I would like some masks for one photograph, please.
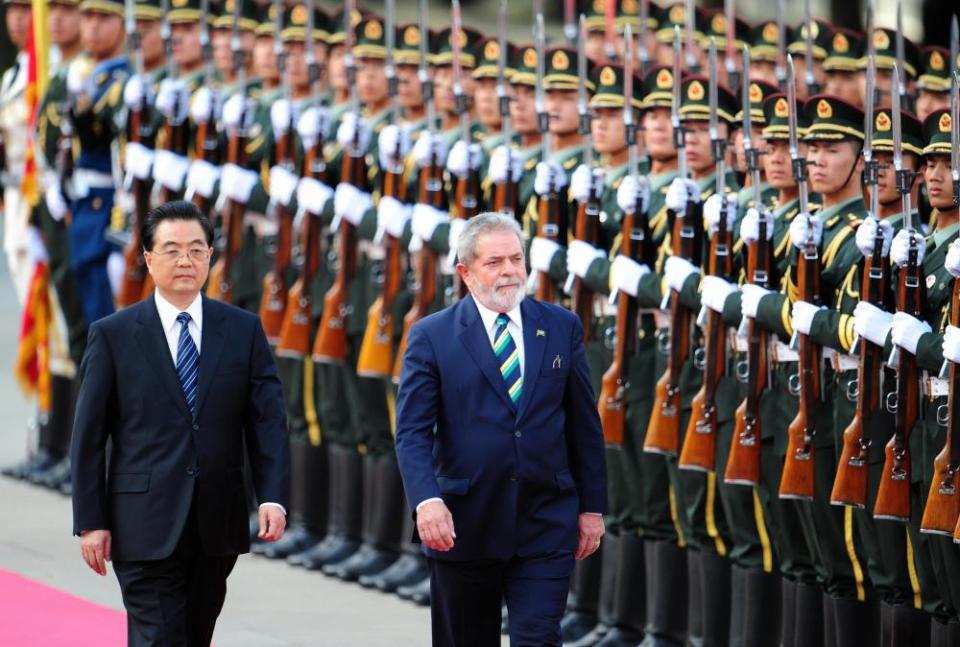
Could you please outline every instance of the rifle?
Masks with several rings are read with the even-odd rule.
[[[458,207],[454,216],[468,221],[479,212],[481,179],[479,166],[474,167],[469,148],[472,144],[471,122],[467,96],[464,91],[462,82],[461,43],[463,36],[460,5],[459,0],[453,0],[453,27],[452,32],[453,44],[453,89],[459,121],[461,141],[465,142],[468,148],[467,155],[468,170],[465,177],[456,179],[455,203]],[[459,300],[469,293],[466,285],[456,273],[454,279],[454,293]],[[454,264],[455,260],[451,255],[450,262]]]
[[[207,290],[208,297],[229,304],[233,297],[233,283],[232,276],[234,259],[238,256],[242,244],[243,230],[243,219],[247,204],[236,202],[227,196],[222,211],[222,228],[223,248],[210,272]],[[234,67],[237,71],[237,90],[243,97],[244,111],[237,126],[228,132],[226,156],[227,163],[243,168],[247,165],[248,113],[249,108],[246,101],[246,53],[241,46],[238,23],[240,0],[236,0],[234,7],[234,19],[231,46]]]
[[[298,276],[288,292],[286,306],[276,351],[278,356],[304,358],[310,354],[311,329],[313,300],[310,288],[313,278],[319,269],[320,257],[320,215],[303,210],[299,235],[299,246],[302,251]],[[314,44],[314,0],[306,0],[306,7],[308,12],[305,39],[305,54],[311,90],[311,105],[316,110],[321,109],[320,88],[320,69],[315,57]],[[323,133],[318,130],[317,139],[305,149],[304,166],[305,176],[326,184],[327,170],[323,150]]]
[[[386,378],[392,376],[394,361],[393,350],[394,328],[393,306],[400,291],[404,273],[402,265],[402,250],[400,240],[381,230],[380,235],[385,250],[383,290],[368,310],[368,319],[357,362],[357,374],[364,377]],[[399,114],[398,87],[393,55],[394,43],[394,0],[387,0],[385,11],[386,33],[386,58],[385,71],[391,103],[390,123],[396,123]],[[391,197],[399,201],[404,200],[406,188],[399,138],[390,164],[382,170],[382,195]]]
[[[129,173],[125,181],[129,183],[128,188],[133,199],[133,208],[130,240],[124,248],[125,271],[117,299],[119,307],[126,307],[140,301],[144,293],[144,283],[148,274],[142,248],[141,231],[143,223],[149,210],[150,186],[147,182]],[[126,125],[128,142],[147,145],[153,134],[148,118],[146,102],[142,101],[140,105],[129,111]],[[128,55],[133,60],[135,75],[143,75],[143,58],[140,43],[140,34],[136,32],[135,14],[132,0],[126,0],[125,5],[125,15]]]
[[[323,313],[312,353],[314,361],[326,363],[343,363],[347,357],[347,319],[353,311],[348,302],[350,285],[355,277],[357,269],[357,234],[355,226],[347,220],[337,217],[331,227],[337,234],[337,269],[333,284],[325,294]],[[341,180],[361,189],[365,187],[367,172],[365,153],[359,141],[361,110],[356,84],[356,66],[353,50],[355,39],[355,31],[350,18],[355,8],[355,0],[345,0],[347,26],[345,48],[345,61],[350,91],[350,110],[354,115],[356,123],[353,140],[344,150],[341,169]]]
[[[187,118],[179,116],[182,111],[179,104],[180,96],[178,92],[176,101],[171,117],[165,118],[163,126],[165,138],[164,149],[182,157],[186,157],[189,146],[189,123]],[[161,7],[161,36],[164,46],[166,65],[166,78],[174,80],[177,76],[177,67],[173,57],[173,47],[171,29],[167,17],[169,10],[169,0],[162,0]],[[159,187],[158,204],[164,204],[176,198],[174,192],[162,185]]]
[[[715,467],[717,424],[716,391],[725,373],[727,352],[726,329],[721,314],[703,306],[699,317],[706,317],[704,354],[705,358],[703,384],[693,399],[690,420],[679,460],[679,468],[711,472]],[[717,109],[718,99],[718,70],[716,40],[711,38],[708,55],[709,84],[708,97],[710,107],[709,128],[712,156],[716,164],[716,176],[715,193],[723,199],[718,227],[710,242],[708,271],[710,275],[728,278],[732,273],[732,233],[728,227],[726,213],[725,180],[725,149],[727,141],[719,136]],[[750,106],[749,102],[744,105],[743,114],[749,113]]]
[[[871,430],[871,424],[882,405],[880,375],[882,364],[882,348],[863,338],[859,340],[858,394],[855,415],[843,434],[843,446],[831,495],[831,504],[865,508],[867,499],[868,453],[871,441],[865,431]],[[865,135],[863,155],[865,163],[864,182],[871,189],[870,213],[878,218],[879,200],[878,178],[879,162],[873,157],[872,138],[873,140],[875,63],[871,36],[868,57],[865,116]],[[865,262],[861,287],[861,299],[882,309],[889,300],[890,284],[889,262],[883,255],[883,234],[878,226],[873,253]],[[868,6],[867,33],[872,34],[872,6]]]
[[[404,317],[402,335],[393,370],[393,382],[399,383],[403,355],[405,351],[410,329],[416,322],[428,315],[436,298],[437,290],[437,255],[424,240],[423,245],[417,256],[415,264],[415,296],[413,305]],[[425,36],[421,39],[419,76],[425,101],[429,137],[435,137],[437,120],[435,112],[433,83],[427,71],[426,35],[427,31],[427,0],[420,0],[419,11],[420,31]],[[444,198],[443,185],[443,170],[436,155],[432,153],[431,164],[420,170],[418,184],[418,202],[439,208],[443,205]]]
[[[768,383],[768,333],[752,318],[745,318],[747,345],[747,396],[735,411],[735,427],[724,477],[725,483],[755,486],[760,484],[761,458],[761,432],[760,399]],[[749,246],[747,264],[747,276],[752,284],[767,288],[772,284],[773,247],[767,237],[768,220],[772,225],[769,210],[763,206],[760,185],[760,151],[752,145],[752,119],[749,108],[750,56],[748,46],[743,47],[743,82],[741,86],[743,111],[743,142],[747,171],[751,177],[754,207],[760,211],[758,239]]]
[[[681,413],[681,397],[679,385],[680,372],[690,353],[691,312],[681,304],[678,293],[671,289],[663,301],[670,304],[669,352],[667,369],[656,384],[653,410],[644,444],[644,451],[674,456],[679,451],[679,421]],[[690,209],[689,205],[683,212],[674,214],[671,236],[672,254],[690,260],[698,265],[701,251],[702,221],[698,209]],[[685,153],[685,135],[679,115],[681,87],[680,52],[680,29],[676,25],[674,35],[674,76],[672,114],[674,144],[678,154],[679,177],[687,179],[687,165]]]
[[[799,347],[799,409],[797,415],[788,427],[788,443],[779,491],[780,498],[804,499],[811,500],[814,494],[815,428],[814,418],[816,403],[821,398],[821,348],[806,335],[796,332],[795,337]],[[800,217],[809,218],[807,186],[807,161],[800,156],[797,140],[794,67],[792,57],[787,55],[786,84],[789,104],[790,150],[794,177],[798,184],[800,193]],[[797,259],[797,279],[800,299],[815,305],[820,305],[820,263],[819,250],[812,238],[812,227],[808,227],[809,236]]]
[[[197,124],[194,146],[194,158],[203,160],[215,166],[220,166],[219,145],[219,139],[217,131],[216,100],[211,96],[209,112],[205,120]],[[214,73],[212,46],[210,40],[208,16],[210,0],[201,0],[201,27],[200,41],[204,66],[204,85],[213,94]],[[184,197],[194,203],[203,214],[210,217],[213,205],[211,199],[195,193]]]
[[[293,227],[293,214],[286,204],[273,203],[275,220],[278,224],[277,240],[273,266],[264,278],[259,314],[268,342],[275,344],[279,341],[288,295],[287,275],[292,259]],[[272,0],[277,12],[274,50],[281,79],[283,101],[290,103],[290,83],[285,54],[280,36],[282,29],[282,1]],[[291,172],[296,172],[296,144],[293,132],[294,125],[292,122],[293,110],[290,106],[291,122],[284,133],[275,144],[275,156],[277,165]]]
[[[512,170],[512,124],[509,111],[510,99],[507,88],[507,40],[506,33],[507,5],[506,0],[501,0],[498,19],[498,34],[499,54],[497,84],[498,106],[501,117],[501,129],[504,145],[508,155],[507,166],[507,178],[496,186],[494,196],[494,210],[505,214],[512,215],[522,224],[522,214],[519,203],[518,179],[513,177]]]
[[[894,434],[885,447],[885,460],[874,509],[874,518],[896,520],[905,522],[910,520],[911,457],[908,439],[920,414],[919,370],[915,356],[895,346],[888,363],[897,369],[896,401],[887,405],[895,414]],[[902,151],[900,73],[899,66],[894,64],[891,92],[894,147],[893,160],[896,173],[897,190],[901,195],[906,226],[911,235],[907,264],[900,269],[897,291],[897,309],[916,317],[922,317],[925,292],[922,267],[918,262],[918,249],[913,234],[910,193],[914,176],[913,172],[902,165]]]
[[[545,32],[542,5],[536,15],[535,34],[535,42],[537,53],[537,85],[535,89],[535,103],[537,115],[538,127],[542,137],[541,160],[548,163],[552,156],[552,144],[549,129],[549,117],[545,105],[545,90],[543,86],[545,73]],[[551,181],[550,191],[538,199],[538,209],[537,236],[565,245],[566,240],[564,222],[560,201],[561,197]],[[537,300],[555,302],[558,296],[556,285],[546,272],[536,272],[531,275],[531,282],[536,284],[535,296]]]
[[[616,327],[616,344],[611,365],[603,374],[598,409],[606,444],[618,445],[623,443],[626,408],[625,392],[629,385],[629,361],[636,353],[637,325],[639,308],[636,300],[628,295],[615,292],[610,295],[610,304],[617,304]],[[643,200],[639,198],[633,212],[624,212],[620,253],[633,260],[653,266],[655,254],[647,211],[643,207]],[[638,160],[641,155],[633,111],[633,59],[631,26],[627,25],[625,29],[625,92],[624,119],[629,157],[630,174],[638,184],[647,180],[639,174]]]
[[[958,381],[958,364],[946,360],[940,377],[949,376],[949,388],[948,403],[938,409],[937,422],[948,428],[944,446],[934,460],[934,474],[920,526],[921,532],[945,535],[956,538],[960,516],[960,498],[957,494],[958,481],[957,474],[960,469],[960,437],[955,435],[960,432],[960,395],[957,391]],[[960,83],[960,73],[954,71],[951,78],[951,172],[954,188],[953,200],[955,205],[960,205],[960,193],[955,191],[960,183],[960,114],[958,91]],[[951,313],[951,325],[960,327],[960,279],[954,278]],[[956,27],[956,17],[952,26]]]
[[[584,143],[584,164],[591,172],[589,196],[586,202],[578,203],[575,219],[575,238],[596,247],[599,231],[600,197],[594,189],[592,176],[593,168],[593,148],[591,126],[592,119],[588,106],[586,83],[587,79],[585,45],[587,36],[586,17],[580,14],[580,36],[578,40],[578,97],[579,131]],[[591,340],[593,335],[593,327],[594,293],[586,285],[583,279],[570,273],[565,284],[565,292],[571,295],[570,309],[580,317],[583,329],[584,342]]]

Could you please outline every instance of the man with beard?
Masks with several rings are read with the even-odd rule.
[[[411,330],[403,363],[398,399],[397,451],[406,491],[431,570],[432,624],[435,645],[498,644],[501,599],[507,599],[512,644],[560,644],[560,623],[574,560],[587,557],[599,548],[606,505],[606,481],[603,440],[583,344],[581,321],[566,309],[524,298],[526,272],[521,229],[511,217],[487,212],[468,221],[459,238],[457,272],[471,293],[452,307],[418,322]]]

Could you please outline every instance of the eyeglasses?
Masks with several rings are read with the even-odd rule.
[[[186,256],[189,261],[193,263],[198,263],[206,261],[209,257],[210,251],[208,248],[194,247],[185,250],[173,249],[157,252],[148,252],[171,264],[179,262],[181,257]]]

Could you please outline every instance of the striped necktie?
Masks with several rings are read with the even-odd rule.
[[[199,365],[199,354],[196,346],[189,332],[188,327],[191,317],[188,312],[179,312],[176,321],[181,324],[180,336],[178,341],[176,367],[179,379],[188,407],[192,413],[196,413],[195,409],[197,396]]]
[[[510,400],[516,405],[521,397],[522,389],[522,380],[519,355],[516,345],[507,327],[510,320],[506,315],[500,314],[495,321],[497,327],[494,338],[493,348],[499,364],[500,371],[505,383]]]

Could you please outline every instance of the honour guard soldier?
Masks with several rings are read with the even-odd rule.
[[[876,107],[889,108],[891,104],[890,93],[892,70],[898,59],[896,51],[897,32],[888,28],[876,28],[870,36],[873,40],[873,47],[875,54],[876,77],[874,82],[878,92],[879,103]],[[914,96],[915,84],[921,62],[919,49],[909,38],[902,37],[904,52],[903,59],[901,63],[903,72],[907,82],[907,95]],[[866,69],[865,63],[861,62],[862,69]]]
[[[828,21],[818,18],[812,18],[808,21],[802,22],[794,31],[794,39],[787,47],[787,52],[792,56],[796,71],[797,91],[797,98],[804,101],[810,96],[818,94],[823,87],[826,79],[823,63],[827,56],[834,28]],[[812,65],[812,75],[808,73],[807,65]],[[806,37],[809,24],[810,38]]]
[[[779,84],[778,73],[778,58],[780,54],[780,42],[789,43],[793,36],[792,30],[777,20],[769,20],[756,24],[753,29],[753,38],[750,50],[752,79],[762,80],[772,84]]]
[[[922,49],[920,55],[922,63],[920,75],[917,80],[916,114],[919,119],[925,120],[927,116],[935,110],[949,108],[950,101],[949,94],[950,85],[949,74],[949,53],[947,49],[936,46],[927,46]]]
[[[864,36],[858,32],[837,27],[833,33],[828,54],[822,65],[827,77],[822,91],[828,95],[834,96],[858,108],[862,108],[864,104],[863,95],[864,82],[863,77],[864,70],[860,62],[865,53]]]

